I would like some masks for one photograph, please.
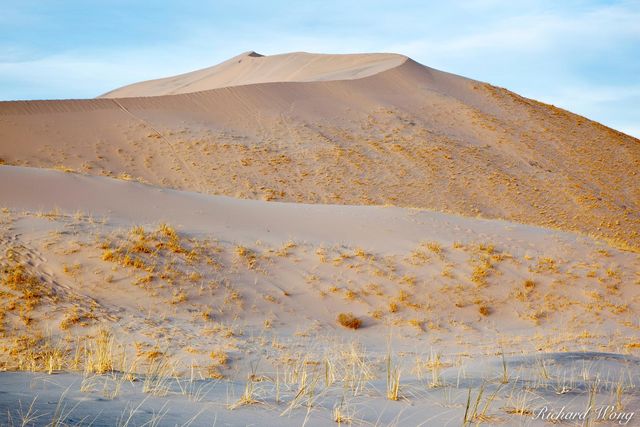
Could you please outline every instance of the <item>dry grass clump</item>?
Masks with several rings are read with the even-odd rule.
[[[159,225],[158,230],[161,234],[168,238],[172,240],[178,240],[179,238],[175,228],[172,227],[165,223],[163,223]]]
[[[427,242],[425,245],[430,251],[437,255],[441,255],[443,250],[441,245],[437,242]]]
[[[128,235],[123,238],[119,246],[115,247],[109,242],[105,242],[100,245],[103,250],[102,259],[106,261],[119,262],[125,266],[135,266],[136,260],[133,254],[140,256],[157,256],[161,250],[166,250],[173,253],[184,255],[190,253],[182,244],[180,237],[174,228],[166,224],[160,224],[155,232],[147,232],[142,226],[135,226],[129,231]]]
[[[386,398],[389,400],[396,401],[399,399],[400,379],[400,370],[398,366],[394,364],[391,356],[391,352],[389,352],[386,358],[386,370],[387,374],[386,379]]]
[[[393,301],[391,301],[390,303],[389,301],[388,309],[390,313],[394,313],[398,312],[399,308],[397,303]]]
[[[558,271],[557,261],[552,258],[548,257],[540,257],[535,267],[530,268],[531,271],[540,273],[544,272],[555,273],[559,272]]]
[[[77,307],[73,307],[71,310],[66,313],[64,318],[60,323],[60,329],[64,330],[68,330],[76,326],[80,326],[85,327],[89,325],[92,321],[96,320],[96,316],[93,313],[82,310]]]
[[[112,371],[114,368],[114,358],[115,342],[112,333],[106,329],[100,329],[94,339],[88,343],[86,345],[84,349],[85,355],[85,360],[84,369],[86,374],[103,374]]]
[[[117,263],[125,267],[130,267],[151,272],[154,270],[152,266],[148,266],[143,258],[131,255],[135,246],[140,243],[135,243],[131,248],[123,247],[113,248],[107,243],[103,243],[102,246],[103,249],[102,260],[109,262]],[[141,251],[135,251],[141,253],[148,253]]]
[[[158,235],[156,247],[159,249],[167,249],[173,253],[182,254],[186,254],[188,251],[181,245],[180,237],[177,232],[174,228],[166,224],[161,224],[158,229],[156,234]]]
[[[483,252],[489,255],[493,254],[495,251],[495,246],[492,244],[488,244],[482,243],[478,245],[478,251]]]
[[[172,297],[170,303],[173,305],[179,304],[187,301],[187,297],[186,293],[182,290],[175,290]]]
[[[375,319],[382,319],[384,315],[383,311],[379,309],[376,309],[371,312],[370,313],[371,317]]]
[[[356,257],[363,259],[370,259],[374,256],[362,248],[356,248],[354,251],[353,255]]]
[[[350,300],[348,301],[353,301],[358,297],[358,293],[350,289],[346,289],[345,292],[345,296],[344,294],[345,299]]]
[[[241,245],[237,245],[234,250],[235,255],[237,260],[241,260],[244,261],[248,269],[255,269],[257,265],[257,257],[254,251],[246,247]]]
[[[416,286],[417,279],[415,276],[407,275],[403,275],[400,279],[400,283],[403,284],[411,286]]]
[[[64,339],[55,339],[50,335],[44,335],[39,332],[32,331],[27,334],[15,337],[11,346],[6,353],[15,364],[4,366],[9,369],[27,370],[37,372],[46,372],[50,374],[54,371],[84,371],[85,376],[92,374],[101,375],[119,370],[125,370],[125,353],[121,345],[116,344],[112,333],[106,329],[101,329],[93,336],[78,337],[73,344]]]
[[[69,349],[65,346],[55,342],[50,337],[39,334],[31,334],[14,337],[11,348],[7,351],[14,365],[10,365],[5,367],[11,369],[26,370],[34,372],[47,372],[51,374],[54,371],[62,370],[67,364],[69,357]]]
[[[351,313],[340,313],[337,317],[337,322],[342,326],[346,328],[357,330],[362,326],[362,321]]]
[[[481,315],[484,316],[489,316],[493,311],[490,307],[485,304],[482,304],[478,306],[478,310]]]
[[[318,257],[321,263],[325,263],[329,260],[327,260],[327,256],[326,249],[321,247],[316,250],[316,254]]]
[[[407,258],[407,262],[413,265],[417,266],[421,266],[427,263],[430,259],[429,255],[427,255],[424,251],[417,249],[412,251],[409,257]]]
[[[296,243],[292,241],[287,241],[289,242],[284,243],[282,247],[275,252],[275,255],[281,257],[286,257],[290,255],[291,250],[297,247]]]
[[[475,265],[472,271],[471,276],[471,281],[479,286],[483,286],[487,284],[487,278],[492,267],[491,264],[488,260],[484,260],[482,263]]]
[[[7,287],[12,292],[7,292],[3,297],[2,311],[17,312],[24,323],[28,325],[33,322],[31,314],[34,309],[39,306],[44,298],[54,298],[55,296],[51,289],[43,283],[22,264],[16,260],[16,256],[12,250],[7,250],[7,263],[0,266],[1,277],[0,278],[0,285]]]
[[[162,224],[152,231],[147,231],[140,226],[134,227],[125,234],[120,233],[101,242],[99,246],[102,250],[102,260],[114,263],[124,267],[137,269],[149,273],[144,276],[137,276],[133,284],[149,289],[152,282],[158,283],[158,288],[162,288],[165,283],[171,284],[188,282],[193,283],[200,283],[203,277],[203,273],[193,267],[196,263],[200,263],[204,260],[215,269],[219,269],[219,265],[212,257],[207,242],[203,243],[182,237],[177,233],[175,229],[166,224]]]
[[[218,366],[226,365],[229,361],[229,357],[228,357],[227,353],[221,350],[215,350],[210,352],[209,356],[213,363],[214,363]]]
[[[344,424],[347,425],[351,425],[353,421],[353,415],[352,415],[349,407],[345,403],[343,398],[340,402],[340,404],[334,407],[332,413],[332,420],[340,426]]]
[[[74,169],[61,164],[59,164],[54,166],[54,169],[57,170],[67,173],[74,173],[78,172]]]
[[[207,371],[209,378],[214,379],[220,379],[225,378],[220,369],[224,367],[229,363],[229,358],[226,352],[222,350],[215,350],[210,352],[209,356],[211,360],[211,364],[208,366]]]
[[[423,325],[424,323],[424,321],[420,319],[414,319],[409,319],[408,322],[409,325],[419,330],[420,331],[424,331]]]

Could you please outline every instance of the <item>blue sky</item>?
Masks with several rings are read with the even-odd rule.
[[[0,100],[93,97],[127,83],[175,74],[209,66],[248,50],[269,54],[297,51],[336,53],[385,51],[405,54],[424,64],[508,88],[523,95],[560,106],[636,136],[640,136],[640,1],[519,0],[417,1],[290,1],[183,1],[5,0],[0,5]]]

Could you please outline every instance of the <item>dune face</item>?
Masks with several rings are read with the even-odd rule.
[[[95,99],[0,102],[0,370],[64,372],[53,377],[0,372],[0,419],[0,426],[24,418],[24,407],[48,422],[59,411],[50,404],[59,398],[68,421],[90,419],[97,425],[116,425],[127,415],[129,425],[210,425],[213,419],[229,425],[360,425],[549,425],[533,416],[545,405],[575,411],[606,401],[627,417],[640,405],[639,313],[640,307],[640,141],[571,113],[487,84],[426,67],[398,54],[320,55],[301,53],[265,56],[249,52],[210,68],[183,75],[129,85]]]
[[[372,75],[397,66],[408,59],[404,56],[393,54],[355,54],[333,55],[313,54],[301,52],[269,56],[264,56],[254,52],[246,52],[215,66],[181,75],[132,84],[106,93],[102,97],[107,98],[156,96],[189,93],[226,87],[273,82],[301,82],[356,79]]]
[[[1,370],[79,371],[84,375],[63,373],[53,376],[0,372],[0,407],[9,419],[20,419],[19,402],[27,401],[45,420],[55,415],[51,402],[78,402],[65,414],[69,419],[96,418],[96,425],[114,425],[123,412],[139,426],[159,412],[167,426],[196,417],[198,427],[218,418],[230,425],[249,424],[258,419],[266,425],[327,425],[337,401],[358,409],[359,424],[416,425],[435,418],[440,426],[463,418],[468,393],[490,392],[482,410],[506,425],[516,425],[546,404],[582,411],[589,401],[608,402],[617,386],[628,418],[640,400],[634,391],[640,384],[640,361],[631,355],[590,352],[584,350],[635,352],[639,346],[637,330],[640,295],[637,254],[621,251],[580,235],[502,221],[459,217],[450,214],[395,207],[304,204],[245,200],[166,189],[116,179],[5,165],[0,168],[0,199],[7,208],[0,210],[1,321],[0,366]],[[403,372],[397,397],[384,380],[389,364]],[[298,402],[309,380],[313,386],[313,413]],[[590,384],[606,384],[592,394],[587,393]],[[515,402],[513,394],[526,392],[532,395]],[[542,419],[529,425],[548,426]]]
[[[173,188],[245,198],[314,203],[377,204],[427,208],[467,215],[499,218],[607,237],[621,246],[638,246],[640,239],[640,188],[637,174],[640,166],[640,141],[568,112],[524,98],[503,89],[425,67],[403,57],[391,55],[326,55],[292,54],[263,57],[248,55],[237,57],[211,69],[116,90],[107,96],[151,95],[198,90],[204,91],[175,95],[87,100],[12,102],[0,103],[0,159],[9,164],[51,168],[60,167],[90,174],[126,177]],[[279,78],[288,81],[248,84],[261,78]],[[206,90],[224,84],[242,85]],[[360,78],[355,77],[374,70],[379,72]],[[310,79],[323,81],[291,82]]]

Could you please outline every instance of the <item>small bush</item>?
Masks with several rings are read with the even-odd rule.
[[[344,327],[352,329],[359,329],[362,325],[362,321],[356,317],[351,313],[340,313],[337,318],[338,323]]]
[[[491,308],[485,305],[482,305],[478,307],[479,313],[483,316],[487,316],[491,314],[492,312]]]

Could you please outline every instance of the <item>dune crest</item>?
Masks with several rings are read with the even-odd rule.
[[[189,93],[227,87],[270,82],[301,82],[357,79],[373,75],[400,65],[409,58],[401,55],[376,53],[368,54],[318,54],[302,52],[265,56],[250,50],[215,66],[179,75],[135,83],[114,90],[102,95],[101,98],[112,98],[168,95]]]

